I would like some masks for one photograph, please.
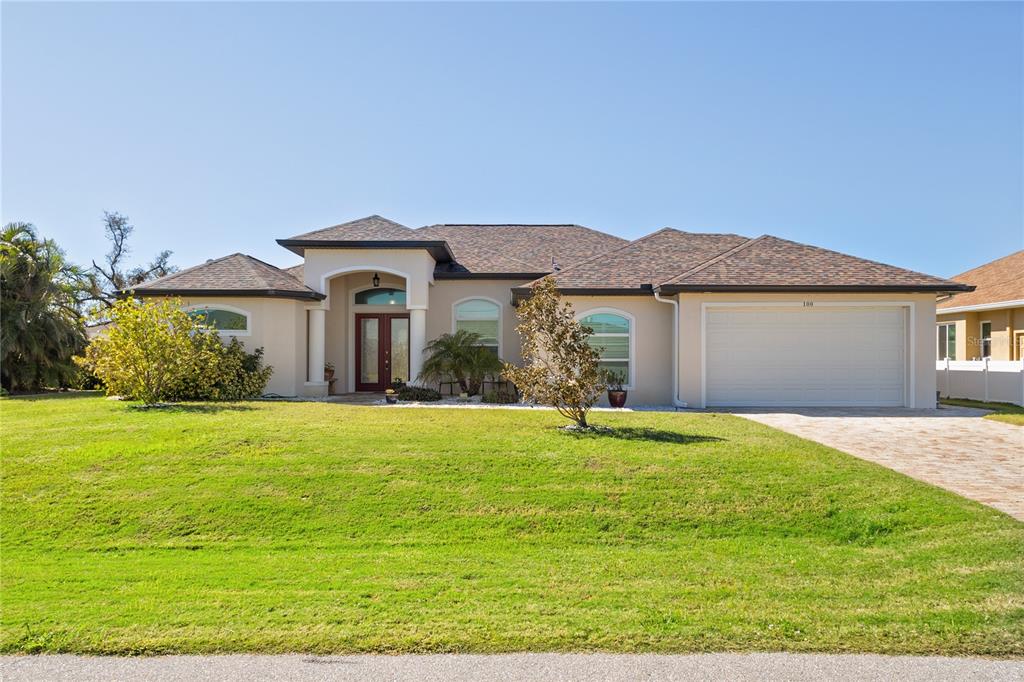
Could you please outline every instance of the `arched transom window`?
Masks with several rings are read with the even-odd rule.
[[[580,318],[581,324],[594,330],[588,340],[589,344],[598,351],[600,359],[599,367],[617,375],[623,385],[631,384],[632,357],[631,348],[632,323],[629,317],[611,312],[594,312]]]
[[[215,329],[219,332],[230,334],[244,334],[249,332],[249,317],[247,313],[225,307],[211,306],[202,306],[189,309],[188,314],[193,317],[203,316],[205,325]]]
[[[456,331],[463,330],[480,334],[480,345],[492,350],[497,355],[500,351],[500,306],[496,303],[487,299],[475,298],[462,301],[455,305],[454,314],[454,327]]]
[[[400,289],[381,287],[363,290],[355,293],[355,304],[364,305],[400,305],[404,307],[406,303],[406,292]]]

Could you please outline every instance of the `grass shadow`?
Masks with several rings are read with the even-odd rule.
[[[52,390],[35,393],[14,393],[2,397],[6,400],[28,401],[29,402],[47,400],[61,400],[100,397],[104,395],[102,391],[98,390],[75,390],[63,391]]]
[[[128,406],[132,411],[143,412],[178,414],[190,413],[203,414],[212,414],[222,412],[232,412],[253,411],[253,406],[237,403],[223,403],[211,402],[209,403],[178,403],[150,405],[135,404]]]
[[[565,431],[575,437],[583,439],[590,438],[611,438],[620,440],[639,441],[679,444],[689,444],[711,442],[721,442],[727,440],[722,437],[687,434],[659,429],[639,427],[607,427],[584,431]]]

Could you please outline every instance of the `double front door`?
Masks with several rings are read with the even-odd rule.
[[[355,387],[357,391],[382,391],[389,387],[393,381],[399,380],[409,383],[409,314],[371,313],[355,315],[356,332],[355,337],[355,362],[356,382]]]

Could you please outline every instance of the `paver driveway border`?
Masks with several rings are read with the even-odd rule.
[[[982,418],[988,411],[961,407],[941,407],[933,410],[914,410],[902,408],[783,408],[772,410],[761,408],[736,409],[729,412],[825,445],[951,491],[1000,510],[1024,522],[1024,427]]]

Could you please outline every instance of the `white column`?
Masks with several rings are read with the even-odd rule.
[[[322,384],[324,380],[325,348],[325,323],[326,311],[322,309],[310,309],[308,324],[308,383]]]
[[[423,353],[426,343],[426,309],[411,309],[409,313],[410,319],[409,325],[410,341],[410,383],[416,383],[422,368],[423,360]]]

